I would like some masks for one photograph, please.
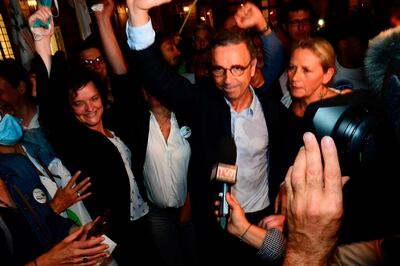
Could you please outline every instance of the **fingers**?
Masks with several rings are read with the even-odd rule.
[[[279,192],[275,200],[274,205],[274,213],[278,213],[280,205],[280,195]]]
[[[64,239],[62,242],[67,243],[71,242],[78,238],[82,233],[83,231],[83,227],[79,227],[79,229],[69,235],[65,238]]]
[[[324,185],[323,174],[321,155],[318,142],[315,136],[311,132],[306,132],[303,136],[305,146],[306,162],[306,177],[305,175],[307,190],[311,190],[320,191],[323,189]]]
[[[338,156],[337,152],[336,147],[332,138],[327,136],[322,138],[321,145],[322,155],[323,155],[325,167],[324,171],[324,175],[325,191],[337,193],[342,194],[342,179],[339,162]]]
[[[291,181],[291,177],[293,169],[293,166],[289,167],[289,168],[285,178],[285,182],[284,185],[286,189],[287,197],[288,199],[292,199],[293,197],[293,191]]]
[[[342,188],[350,179],[350,177],[348,176],[342,176]]]
[[[82,200],[86,198],[92,194],[93,193],[89,192],[85,193],[85,192],[91,185],[90,181],[89,183],[90,178],[88,177],[76,186],[74,187],[73,192],[77,194],[78,197],[77,200],[78,201]]]
[[[295,161],[293,165],[291,170],[290,179],[288,183],[290,184],[293,195],[297,193],[301,194],[305,192],[306,186],[305,187],[306,181],[305,175],[306,171],[306,161],[305,146],[301,147],[295,159]]]
[[[67,184],[66,187],[68,188],[72,188],[72,187],[76,181],[79,176],[80,176],[81,172],[82,171],[77,171],[71,178]]]
[[[285,216],[283,215],[269,215],[260,221],[259,226],[264,228],[265,229],[276,228],[280,230],[283,228],[283,224],[285,219]]]

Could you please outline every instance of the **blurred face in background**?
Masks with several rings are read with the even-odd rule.
[[[80,60],[82,65],[87,68],[96,72],[100,75],[103,80],[107,77],[107,68],[105,60],[100,51],[96,48],[88,48],[90,49],[83,50],[80,54]]]
[[[297,42],[304,39],[308,39],[310,37],[311,33],[312,24],[311,22],[310,11],[300,10],[298,11],[290,11],[288,14],[287,30],[289,37],[292,42]]]
[[[194,47],[196,51],[200,51],[205,49],[209,46],[211,37],[210,33],[206,30],[202,29],[197,31],[196,31],[194,35]]]
[[[181,53],[178,49],[175,42],[173,38],[168,38],[161,43],[160,48],[162,54],[164,58],[170,66],[176,66],[178,65]]]

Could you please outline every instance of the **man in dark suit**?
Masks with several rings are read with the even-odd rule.
[[[217,147],[222,139],[230,136],[234,139],[237,149],[236,164],[238,168],[237,182],[232,187],[232,192],[239,201],[250,221],[255,224],[262,218],[273,212],[273,200],[279,185],[283,180],[287,165],[283,159],[285,137],[285,110],[279,102],[275,102],[262,95],[257,95],[250,85],[251,78],[254,74],[257,62],[255,49],[250,38],[243,33],[226,31],[216,35],[211,46],[211,71],[215,84],[208,83],[192,84],[169,68],[162,59],[157,48],[153,43],[155,34],[148,16],[148,9],[169,1],[167,0],[127,0],[130,17],[127,28],[128,43],[138,61],[141,75],[152,94],[176,113],[187,117],[186,121],[190,121],[182,134],[192,138],[192,155],[189,172],[189,183],[193,212],[193,217],[202,237],[206,261],[206,265],[231,262],[253,265],[261,264],[256,255],[256,251],[221,230],[215,220],[213,203],[218,193],[210,179],[212,168],[217,161]],[[266,44],[276,37],[268,27],[268,23],[253,6],[244,5],[243,14],[251,14],[246,19],[253,19],[248,23],[261,33],[263,42],[265,55],[272,54]]]

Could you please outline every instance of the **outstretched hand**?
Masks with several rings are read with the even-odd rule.
[[[114,11],[114,0],[101,0],[100,3],[103,4],[103,9],[100,11],[95,11],[94,14],[97,19],[101,19],[103,18],[107,19],[111,19],[112,16]]]
[[[171,0],[127,0],[126,2],[129,12],[129,17],[131,25],[135,26],[139,26],[143,25],[148,22],[148,12],[151,8],[167,3],[171,2]]]
[[[321,142],[322,159],[319,146],[315,136],[311,133],[305,133],[303,138],[305,146],[300,149],[293,166],[289,168],[288,172],[285,179],[285,183],[287,194],[287,205],[286,218],[288,226],[288,239],[286,256],[289,260],[296,257],[297,254],[301,254],[311,260],[315,260],[319,261],[327,258],[335,246],[343,214],[343,204],[342,187],[349,177],[342,177],[336,147],[331,137],[324,137]],[[289,264],[297,262],[292,260]]]
[[[240,28],[245,29],[255,28],[258,32],[262,30],[266,27],[267,23],[266,19],[263,15],[260,9],[254,4],[250,2],[246,2],[239,7],[234,16],[236,23]]]
[[[41,256],[36,260],[36,265],[96,265],[102,261],[105,257],[109,256],[107,252],[108,245],[100,243],[104,241],[104,237],[100,237],[92,238],[88,240],[79,240],[80,236],[83,232],[83,228],[79,229],[68,236],[63,240],[52,248],[52,249]]]
[[[85,192],[91,184],[89,176],[75,186],[75,183],[81,172],[77,171],[71,178],[64,188],[59,188],[53,198],[50,204],[52,208],[56,213],[60,213],[77,202],[81,201],[91,195],[91,192]]]

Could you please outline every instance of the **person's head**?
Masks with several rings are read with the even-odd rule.
[[[332,43],[336,44],[335,45],[335,50],[337,55],[338,61],[343,67],[348,68],[357,68],[362,66],[366,51],[368,47],[369,35],[370,28],[365,28],[366,20],[361,16],[355,13],[350,16],[340,21],[334,34]]]
[[[33,100],[32,95],[32,86],[30,78],[28,72],[16,61],[12,59],[7,59],[9,60],[0,61],[0,103],[6,104],[13,108],[17,108],[19,104],[23,104],[27,100]]]
[[[176,36],[175,34],[165,33],[158,33],[156,37],[158,45],[163,57],[167,63],[171,66],[175,67],[176,66],[180,63],[181,56],[181,52],[180,51],[177,47]]]
[[[85,45],[80,48],[79,55],[79,64],[84,67],[98,73],[102,79],[106,78],[108,74],[107,70],[107,66],[104,55],[102,53],[99,48],[89,45]]]
[[[257,58],[256,60],[257,53],[251,38],[243,32],[221,30],[211,42],[211,73],[218,88],[220,88],[224,93],[228,100],[235,100],[239,99],[244,95],[250,92],[249,90],[249,86],[251,79],[255,72]]]
[[[198,24],[195,28],[193,32],[193,46],[196,51],[202,51],[208,48],[213,34],[213,29],[208,24],[202,23],[203,24]]]
[[[282,15],[281,22],[291,42],[297,42],[301,40],[309,38],[313,33],[315,25],[316,15],[314,8],[312,4],[306,0],[291,0],[285,4],[284,10],[282,10]]]
[[[330,43],[324,39],[320,38],[311,38],[309,39],[300,41],[299,43],[295,45],[292,52],[288,69],[288,75],[291,92],[293,98],[306,100],[308,99],[312,101],[320,98],[323,93],[326,93],[326,89],[335,74],[335,55],[334,50]]]
[[[89,70],[77,70],[72,76],[68,89],[68,102],[71,110],[76,119],[81,123],[90,128],[97,131],[103,127],[102,118],[104,110],[104,105],[105,107],[107,102],[106,93],[106,88],[98,74]]]
[[[3,146],[11,146],[15,145],[22,139],[23,135],[23,130],[21,120],[17,118],[10,114],[10,110],[8,106],[0,103],[0,147]]]

